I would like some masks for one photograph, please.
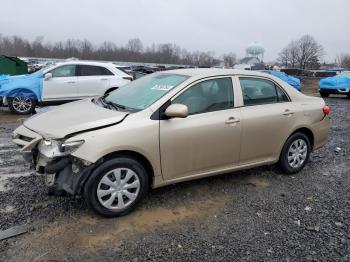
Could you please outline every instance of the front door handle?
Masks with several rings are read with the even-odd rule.
[[[293,112],[289,109],[286,109],[283,114],[283,115],[288,116],[292,115],[295,113]]]
[[[240,119],[238,118],[233,117],[229,117],[225,122],[225,124],[229,124],[227,125],[234,124],[240,122]]]
[[[99,79],[105,81],[109,79],[106,78],[101,78],[103,79]]]
[[[76,83],[76,81],[67,81],[67,83],[72,84]]]

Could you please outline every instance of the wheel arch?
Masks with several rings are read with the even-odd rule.
[[[304,134],[309,138],[311,146],[311,151],[313,150],[314,144],[314,135],[311,129],[307,127],[302,127],[304,126],[297,128],[289,134],[283,142],[283,143],[280,148],[278,156],[280,157],[284,146],[287,140],[294,134],[299,132]]]
[[[5,97],[8,103],[8,99],[12,97],[16,97],[14,95],[17,93],[21,92],[26,94],[26,96],[27,96],[31,99],[38,101],[39,99],[35,93],[31,90],[27,88],[23,87],[18,87],[8,92]]]
[[[289,136],[288,137],[288,138],[294,134],[298,132],[305,134],[309,139],[310,141],[311,146],[311,150],[313,149],[314,145],[314,135],[311,129],[306,127],[301,127],[297,129]]]
[[[119,150],[121,151],[117,151],[109,153],[101,158],[104,161],[120,157],[128,157],[133,159],[137,161],[144,166],[147,172],[149,179],[149,185],[151,186],[153,183],[154,174],[154,170],[152,165],[150,161],[142,154],[138,152],[130,150]]]

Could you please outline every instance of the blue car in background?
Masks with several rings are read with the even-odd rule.
[[[270,70],[261,70],[261,72],[264,72],[272,75],[282,80],[290,85],[296,89],[296,90],[301,91],[301,83],[300,79],[297,78],[286,74],[286,73],[278,71]]]
[[[328,77],[320,80],[319,85],[319,92],[322,98],[323,97],[327,97],[331,94],[340,94],[347,95],[348,98],[350,98],[350,72],[344,72],[332,77]]]

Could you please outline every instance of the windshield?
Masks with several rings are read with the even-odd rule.
[[[41,68],[41,69],[34,72],[32,73],[40,72],[44,74],[46,72],[50,70],[56,66],[56,64],[51,64],[47,65]]]
[[[159,99],[169,91],[183,82],[190,77],[183,75],[160,73],[154,73],[138,79],[110,93],[105,99],[107,102],[111,102],[115,104],[119,105],[125,108],[130,108],[136,110],[142,110],[148,107],[152,104]]]

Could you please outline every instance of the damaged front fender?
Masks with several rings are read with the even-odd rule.
[[[87,167],[83,160],[72,157],[64,158],[58,162],[53,163],[48,165],[45,169],[45,171],[50,172],[57,171],[55,175],[55,180],[53,185],[57,191],[64,191],[72,195],[76,195],[81,193],[83,186],[88,178],[96,167],[102,163],[102,160],[95,163],[90,163]]]

